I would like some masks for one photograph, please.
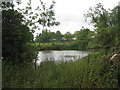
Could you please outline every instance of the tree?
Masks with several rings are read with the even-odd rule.
[[[56,41],[61,41],[63,37],[63,36],[60,31],[56,31],[55,36]]]
[[[41,11],[40,16],[41,16],[38,21],[40,25],[41,24],[43,27],[43,29],[47,29],[47,27],[56,26],[60,24],[60,23],[56,21],[55,16],[55,11],[53,9],[55,4],[54,0],[48,9],[47,7],[46,9],[45,3],[44,3],[40,0],[41,6],[42,4],[42,8],[41,10],[38,6],[37,10]]]
[[[60,31],[55,32],[57,33],[46,30],[43,30],[42,33],[39,34],[36,38],[36,42],[43,43],[53,42],[57,41],[57,42],[61,41],[63,36]]]
[[[120,31],[119,33],[120,29],[119,27],[120,25],[120,6],[116,6],[116,7],[112,9],[110,13],[110,18],[109,16],[110,20],[110,25],[111,33],[113,33],[114,41],[114,46],[119,46],[120,42]]]
[[[55,32],[49,32],[50,36],[50,42],[54,42],[56,40],[55,37]]]
[[[55,19],[55,11],[53,9],[54,8],[55,2],[53,1],[52,4],[49,6],[49,8],[46,7],[46,4],[44,3],[40,0],[40,1],[42,8],[40,8],[39,5],[36,10],[38,10],[39,12],[38,14],[36,12],[37,18],[40,18],[36,22],[39,23],[40,25],[42,25],[43,28],[42,28],[42,32],[44,32],[44,33],[43,33],[41,38],[45,38],[44,36],[45,33],[46,32],[47,35],[46,35],[46,39],[44,39],[44,41],[41,42],[44,42],[45,41],[45,42],[49,42],[50,41],[50,39],[53,40],[54,38],[53,36],[54,36],[54,33],[51,33],[49,32],[49,35],[48,35],[48,32],[46,32],[47,31],[50,30],[49,28],[53,26],[58,26],[60,24],[60,22],[56,21],[56,19]],[[50,34],[53,34],[53,36],[50,38]],[[45,32],[44,32],[45,29]],[[49,39],[48,39],[49,38]]]
[[[36,54],[33,47],[28,44],[31,42],[33,42],[33,36],[31,32],[30,31],[29,27],[28,27],[22,23],[25,21],[23,20],[24,16],[16,10],[10,8],[7,10],[3,10],[2,13],[2,36],[3,34],[2,42],[3,40],[2,46],[3,56],[3,60],[12,62],[13,63],[22,63],[27,61],[31,61],[35,58]],[[7,3],[3,3],[6,4],[7,6]],[[32,51],[31,49],[32,47]]]
[[[49,30],[51,28],[49,27],[56,26],[57,26],[61,23],[57,21],[55,17],[55,13],[54,9],[55,3],[53,0],[52,3],[47,9],[46,3],[44,3],[44,2],[40,0],[40,4],[39,5],[41,6],[37,6],[37,8],[33,10],[33,8],[31,6],[32,0],[28,0],[30,1],[27,3],[29,5],[25,6],[27,7],[22,9],[18,8],[19,12],[20,12],[27,18],[24,18],[25,22],[23,23],[25,24],[29,27],[30,27],[31,30],[34,34],[35,30],[41,30],[39,29],[43,30],[47,30],[45,29]],[[42,27],[43,28],[40,27],[41,25]],[[37,12],[34,12],[35,11]]]
[[[68,32],[64,34],[64,38],[68,41],[74,40],[73,39],[73,35],[69,32]]]
[[[75,36],[76,40],[79,40],[79,48],[83,49],[83,50],[87,49],[88,45],[88,44],[92,38],[93,34],[94,36],[93,32],[86,28],[87,29],[83,28],[79,31],[76,31],[74,34],[74,38]]]
[[[105,29],[108,25],[109,27],[108,20],[109,16],[108,18],[108,12],[103,6],[101,3],[97,3],[99,4],[96,4],[96,6],[92,8],[93,7],[90,7],[88,13],[84,15],[84,16],[87,18],[85,19],[90,18],[91,22],[92,23],[93,23],[95,28],[99,28],[104,27]]]
[[[40,38],[41,38],[41,39],[43,43],[50,42],[50,37],[51,39],[50,32],[47,30],[43,30]]]
[[[118,46],[120,42],[119,39],[120,39],[119,37],[120,33],[119,35],[118,23],[118,19],[119,21],[118,16],[119,16],[118,11],[118,7],[116,7],[111,10],[106,10],[100,2],[99,4],[95,4],[97,5],[93,8],[90,8],[87,14],[85,14],[86,19],[87,18],[90,18],[91,19],[91,23],[93,23],[95,28],[95,38],[94,40],[96,41],[94,41],[97,45],[98,43],[98,46],[105,49],[109,49],[111,47]]]
[[[87,36],[90,31],[89,29],[83,29],[85,28],[81,29],[80,31],[76,31],[74,34],[74,36],[75,36],[77,40],[83,40],[87,38],[89,36]]]

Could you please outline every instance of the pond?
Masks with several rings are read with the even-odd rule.
[[[39,64],[44,61],[48,61],[46,60],[50,61],[54,60],[55,62],[68,61],[72,60],[73,61],[83,57],[87,56],[89,52],[88,51],[84,51],[70,50],[63,50],[59,51],[55,50],[51,50],[47,51],[40,51],[38,55],[38,58],[37,63]]]

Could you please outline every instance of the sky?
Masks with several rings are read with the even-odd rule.
[[[58,30],[63,34],[64,34],[69,31],[69,32],[74,33],[74,32],[79,30],[83,27],[86,28],[90,28],[88,29],[93,30],[94,27],[91,25],[89,25],[89,22],[85,22],[85,18],[82,16],[87,13],[87,12],[91,6],[94,7],[94,5],[99,4],[97,3],[102,3],[106,9],[110,8],[111,9],[118,5],[118,3],[120,0],[54,0],[56,2],[55,7],[54,6],[56,20],[60,22],[60,24],[61,25],[50,28],[50,30],[56,32]],[[38,5],[40,5],[39,0],[32,0],[33,2],[32,1],[32,6],[35,7]],[[47,6],[51,5],[52,1],[52,0],[41,0],[47,4],[45,5],[49,5]],[[20,7],[24,7],[28,0],[21,0],[22,3]],[[40,30],[39,32],[37,29],[34,35],[36,35],[36,33],[40,33],[42,31]]]

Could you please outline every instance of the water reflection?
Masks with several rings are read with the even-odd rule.
[[[38,64],[42,62],[43,61],[49,60],[48,61],[54,60],[56,62],[64,61],[68,61],[72,60],[73,61],[83,57],[87,56],[89,52],[85,51],[81,51],[71,50],[65,50],[59,51],[52,50],[48,51],[40,51],[38,55],[38,61],[37,62]]]

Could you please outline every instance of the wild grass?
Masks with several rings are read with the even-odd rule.
[[[38,68],[36,69],[34,69],[32,64],[30,63],[25,63],[27,64],[16,66],[15,64],[14,66],[9,63],[10,64],[6,63],[3,62],[3,87],[6,88],[116,88],[120,87],[118,85],[118,69],[116,65],[105,61],[102,59],[104,59],[108,56],[103,53],[106,53],[102,51],[92,54],[91,54],[84,58],[80,59],[76,61],[60,62],[62,63],[57,64],[53,61],[50,61],[42,62]]]

